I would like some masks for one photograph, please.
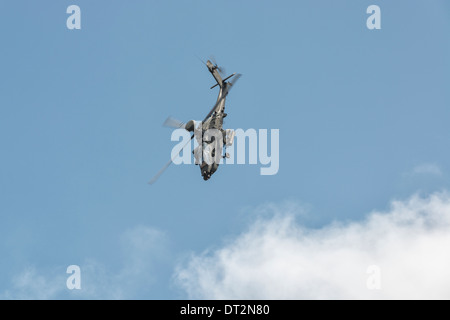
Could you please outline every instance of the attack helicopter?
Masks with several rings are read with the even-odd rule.
[[[198,145],[193,152],[195,160],[195,164],[199,165],[202,177],[205,181],[210,179],[213,174],[218,170],[220,158],[230,157],[225,148],[232,145],[236,133],[231,129],[223,130],[223,119],[228,115],[225,112],[225,104],[227,96],[234,85],[241,76],[238,72],[223,78],[225,72],[223,68],[218,66],[213,57],[205,63],[202,61],[214,78],[216,82],[210,89],[219,87],[219,92],[216,102],[202,122],[198,124],[193,120],[184,123],[171,117],[167,118],[163,125],[167,127],[176,128],[182,128],[192,133],[191,138],[187,144],[174,156],[169,161],[148,183],[153,184],[181,153],[181,152],[191,141],[195,136]],[[216,137],[221,137],[223,141],[219,141]],[[212,132],[220,135],[209,134]],[[225,155],[221,154],[225,151]]]

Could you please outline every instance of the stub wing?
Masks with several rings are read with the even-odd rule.
[[[225,132],[225,145],[227,146],[231,146],[233,143],[236,132],[234,130],[230,129],[226,129]]]

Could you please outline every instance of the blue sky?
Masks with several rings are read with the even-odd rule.
[[[362,221],[373,210],[388,210],[392,199],[407,199],[417,192],[424,197],[449,188],[450,88],[450,4],[444,1],[198,1],[43,1],[3,1],[0,5],[1,62],[0,93],[0,256],[0,298],[109,298],[113,297],[163,299],[195,297],[177,279],[177,270],[184,268],[195,255],[224,246],[247,231],[267,205],[302,208],[295,222],[314,231],[335,221],[348,222]],[[280,171],[274,176],[259,176],[260,165],[222,166],[209,182],[204,182],[196,166],[172,166],[154,186],[146,183],[168,161],[174,142],[170,141],[171,130],[160,126],[169,114],[183,120],[202,119],[216,100],[217,91],[208,89],[215,81],[197,58],[207,59],[211,54],[229,71],[243,74],[227,101],[226,128],[280,129]],[[78,292],[65,290],[66,268],[74,263],[82,268],[83,289]],[[66,29],[66,8],[73,3],[81,7],[81,30]],[[367,7],[373,3],[381,6],[381,30],[366,29]]]

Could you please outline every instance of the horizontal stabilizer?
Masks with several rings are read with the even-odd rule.
[[[223,82],[224,82],[229,79],[236,75],[236,73],[233,73],[233,74],[229,76],[224,79],[223,78]],[[209,89],[212,89],[220,84],[218,84],[218,83],[214,85]]]

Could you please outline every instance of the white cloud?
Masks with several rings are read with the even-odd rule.
[[[41,274],[39,274],[36,268],[30,266],[12,279],[12,284],[11,288],[0,294],[0,299],[13,300],[11,299],[30,300],[42,300],[51,299],[63,290],[65,286],[65,277],[60,276],[50,279]]]
[[[364,221],[348,223],[334,223],[320,229],[307,229],[296,222],[294,214],[281,208],[275,210],[272,218],[259,219],[245,232],[220,248],[192,256],[187,263],[179,267],[174,275],[177,283],[182,286],[190,298],[223,299],[423,299],[450,299],[450,195],[446,193],[437,193],[427,198],[415,196],[406,201],[393,201],[388,212],[372,212]],[[366,285],[370,275],[366,272],[371,264],[380,267],[381,290],[369,290]]]
[[[432,163],[426,163],[417,166],[413,168],[412,173],[414,175],[431,175],[440,176],[442,175],[442,171],[440,167],[436,164]]]
[[[141,290],[147,290],[155,282],[154,265],[164,260],[167,253],[167,241],[164,233],[156,229],[144,226],[140,226],[127,230],[121,235],[121,250],[117,253],[123,255],[124,265],[118,270],[114,270],[94,259],[87,259],[83,264],[79,265],[81,270],[81,290],[69,290],[66,286],[66,280],[70,275],[65,273],[67,266],[58,268],[58,270],[39,270],[34,267],[28,267],[12,279],[11,287],[7,290],[0,294],[0,299],[49,299],[68,298],[91,299],[127,299],[134,298]]]

